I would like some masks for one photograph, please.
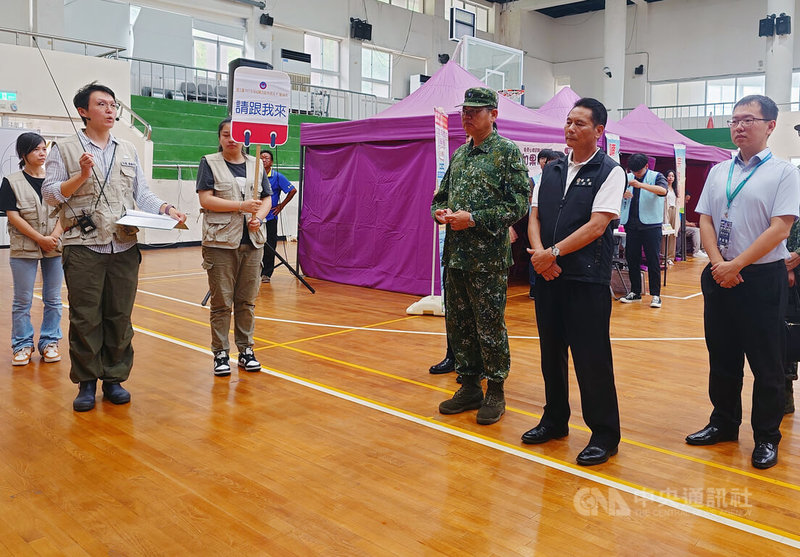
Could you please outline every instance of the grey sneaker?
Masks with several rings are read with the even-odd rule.
[[[662,304],[662,302],[660,296],[653,296],[650,305],[651,308],[661,308]]]
[[[629,292],[625,297],[619,299],[621,303],[634,303],[641,302],[642,300],[641,294],[637,294],[633,292]]]

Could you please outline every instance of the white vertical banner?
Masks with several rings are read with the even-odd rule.
[[[444,316],[444,296],[435,296],[435,271],[438,264],[440,270],[441,292],[444,293],[443,273],[441,255],[443,251],[446,226],[434,221],[432,253],[431,282],[431,288],[430,295],[424,297],[407,308],[406,313],[414,315],[431,314],[439,316]],[[448,116],[442,107],[435,107],[434,113],[435,165],[436,177],[436,189],[437,192],[449,165],[449,149]]]
[[[620,161],[620,136],[610,133],[606,133],[606,148],[608,156],[615,160],[618,164]]]
[[[675,159],[676,165],[676,179],[678,187],[676,203],[677,214],[685,214],[685,190],[686,168],[686,146],[683,144],[674,144]]]
[[[562,153],[568,153],[567,145],[563,143],[541,143],[521,141],[515,140],[514,142],[521,151],[525,163],[528,168],[529,174],[531,178],[541,173],[541,168],[538,163],[538,155],[542,150],[547,149]]]

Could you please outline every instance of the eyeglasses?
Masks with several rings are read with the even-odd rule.
[[[470,117],[474,117],[482,111],[487,109],[484,107],[463,107],[461,111],[462,116]]]
[[[768,119],[762,118],[744,118],[737,120],[728,120],[727,125],[731,128],[736,128],[741,124],[744,128],[749,128],[753,125],[755,121],[763,121],[767,122],[772,120]]]
[[[105,102],[106,101],[97,101],[96,106],[103,110],[104,110],[109,107],[113,109],[114,110],[119,110],[120,106],[121,106],[119,102],[115,102],[110,104]]]

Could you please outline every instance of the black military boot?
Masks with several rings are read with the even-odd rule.
[[[493,424],[500,420],[505,411],[505,403],[503,385],[504,381],[496,381],[488,380],[486,395],[480,408],[477,413],[477,423],[481,425],[488,425]]]
[[[790,414],[795,412],[795,406],[793,396],[793,381],[788,378],[785,381],[785,401],[784,414]]]
[[[484,399],[479,375],[462,375],[462,385],[452,398],[439,404],[439,412],[442,414],[456,414],[466,411],[480,408]]]
[[[97,380],[90,380],[88,381],[81,381],[79,385],[79,391],[78,395],[73,402],[73,410],[79,412],[84,412],[93,409],[95,405],[96,387]]]

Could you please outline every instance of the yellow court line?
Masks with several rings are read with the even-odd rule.
[[[724,519],[728,521],[737,523],[800,543],[800,535],[735,515],[706,505],[693,503],[683,498],[663,493],[617,477],[586,469],[571,463],[542,454],[532,450],[440,421],[430,417],[424,416],[346,391],[329,385],[280,370],[265,368],[274,375],[288,377],[293,379],[301,384],[312,385],[373,406],[385,409],[391,414],[404,416],[435,425],[435,429],[458,432],[462,438],[475,438],[547,461],[567,469],[574,470],[576,477],[592,477],[623,486],[642,493],[652,495],[655,502],[665,505],[656,500],[659,498],[671,501],[686,507],[693,508]],[[193,343],[141,327],[136,327],[143,331],[206,351],[205,348]],[[754,533],[744,529],[739,529],[744,533]],[[756,533],[759,537],[770,539],[765,536]],[[781,540],[772,540],[785,545]]]
[[[800,485],[787,482],[700,458],[623,437],[620,442],[688,461],[704,465],[738,475],[747,477],[800,492]],[[290,346],[254,336],[254,339],[271,345],[257,349],[280,347],[309,356],[391,379],[452,395],[455,391],[379,370]],[[136,306],[145,309],[184,320],[210,327],[209,322],[202,322],[153,308],[136,304]],[[507,406],[507,411],[535,418],[541,418],[541,415],[511,406]],[[569,424],[570,429],[586,432],[591,432],[587,426]],[[379,323],[369,326],[378,326],[386,323]]]
[[[371,328],[411,319],[419,318],[421,316],[413,315],[381,322],[356,328],[352,328],[344,329],[332,332],[294,340],[272,345],[272,346],[258,348],[254,351],[281,347],[285,347],[291,344],[293,344],[318,339],[360,330],[367,328]]]

